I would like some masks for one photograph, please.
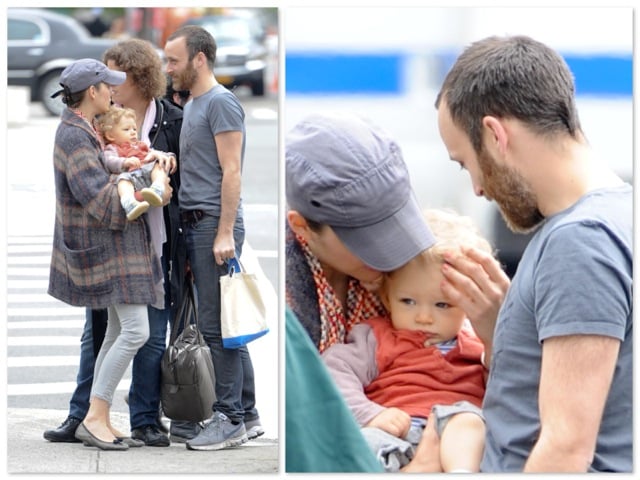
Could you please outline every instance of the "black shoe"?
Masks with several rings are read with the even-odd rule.
[[[202,429],[201,424],[197,422],[181,421],[176,421],[172,420],[170,426],[170,437],[172,442],[179,443],[185,443],[198,435]]]
[[[94,446],[102,450],[117,450],[121,451],[129,449],[129,445],[125,443],[120,439],[116,439],[110,442],[101,440],[96,437],[85,427],[83,423],[80,423],[75,434],[78,440],[82,441],[85,446]]]
[[[46,440],[53,442],[77,443],[81,441],[75,437],[75,431],[82,421],[82,420],[72,416],[68,416],[62,424],[56,429],[45,431],[43,435]]]
[[[131,438],[144,441],[146,446],[167,447],[171,444],[168,436],[160,431],[158,427],[154,425],[146,425],[142,427],[133,429],[131,433]]]

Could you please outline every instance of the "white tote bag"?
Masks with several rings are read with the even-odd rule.
[[[229,274],[220,277],[221,311],[221,320],[222,340],[224,348],[238,348],[268,333],[269,329],[267,323],[267,309],[262,294],[257,274],[243,271],[242,265],[236,257],[229,261]]]

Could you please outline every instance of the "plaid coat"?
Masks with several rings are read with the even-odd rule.
[[[160,263],[150,241],[148,229],[142,217],[128,222],[117,192],[116,175],[108,173],[102,162],[102,146],[95,132],[83,119],[67,109],[63,113],[56,134],[54,152],[54,173],[56,196],[56,214],[48,293],[54,297],[71,305],[101,308],[119,304],[150,304],[155,301],[154,284],[160,281],[162,275]]]

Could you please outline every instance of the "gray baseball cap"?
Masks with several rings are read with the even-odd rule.
[[[70,94],[80,92],[100,82],[103,82],[110,85],[121,85],[126,79],[126,73],[117,71],[111,70],[103,63],[97,60],[89,58],[85,58],[76,61],[67,66],[61,74],[59,82],[62,87],[68,88]]]
[[[289,208],[297,211],[307,219],[330,226],[348,249],[370,267],[382,271],[391,271],[401,266],[435,243],[435,238],[426,223],[410,183],[409,173],[398,145],[387,133],[367,120],[351,113],[324,113],[310,115],[294,126],[287,136],[285,158],[286,196]]]

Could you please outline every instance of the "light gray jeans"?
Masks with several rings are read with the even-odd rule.
[[[365,427],[361,430],[372,451],[386,472],[398,472],[413,459],[416,448],[421,439],[427,419],[417,418],[412,418],[410,430],[405,438],[398,438],[380,429],[371,427]],[[462,401],[449,405],[435,405],[432,409],[435,416],[437,434],[441,436],[444,429],[450,418],[459,413],[467,412],[474,413],[484,419],[481,409],[467,401]]]
[[[115,391],[137,351],[145,344],[149,337],[149,331],[148,310],[146,305],[121,305],[108,307],[108,322],[103,343],[96,360],[91,395],[107,402],[111,405]]]

